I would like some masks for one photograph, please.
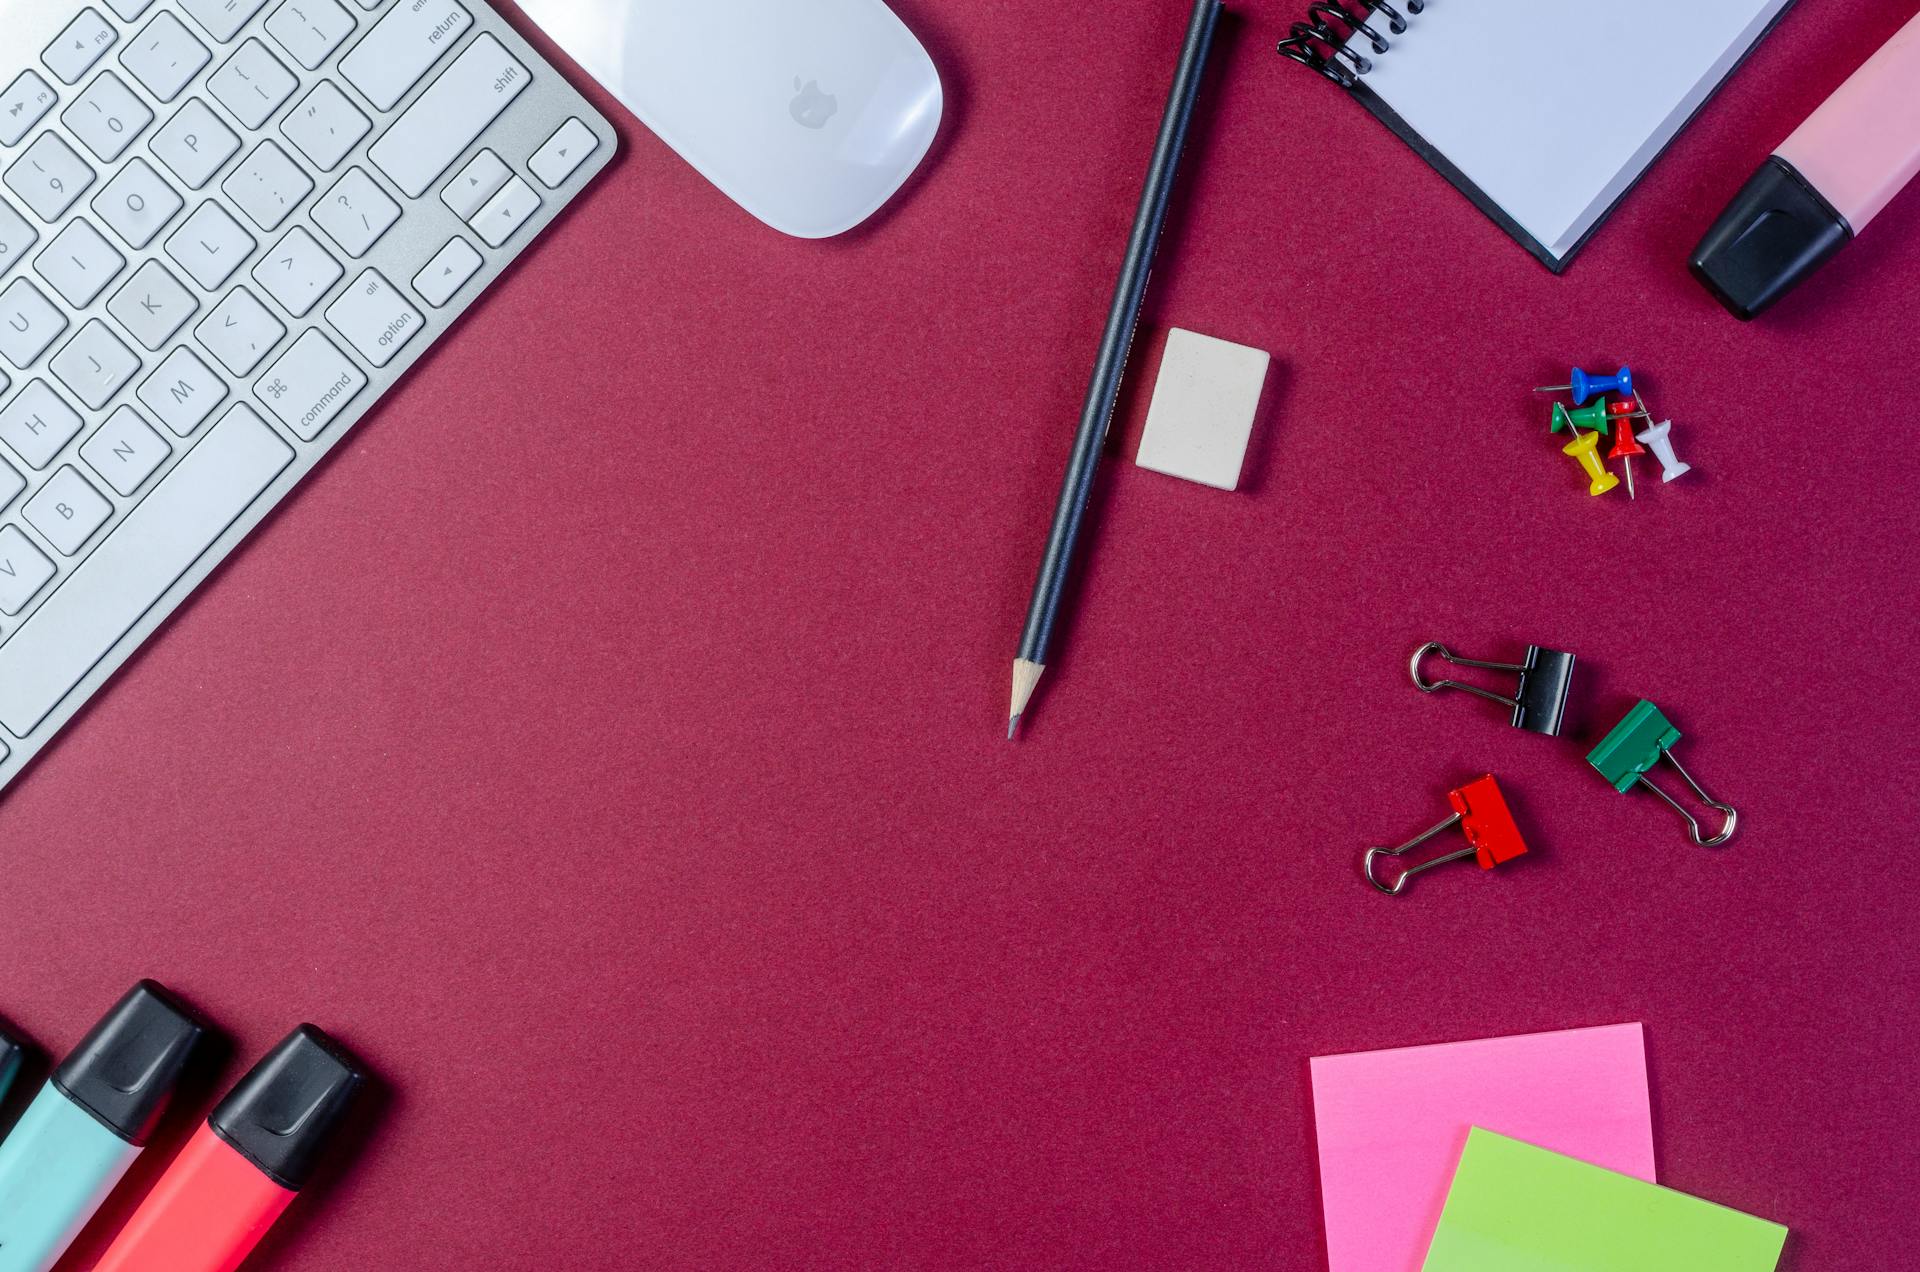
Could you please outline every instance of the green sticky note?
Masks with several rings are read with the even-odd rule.
[[[1476,1128],[1470,1132],[1422,1272],[1735,1272],[1774,1272],[1787,1236],[1786,1227]]]

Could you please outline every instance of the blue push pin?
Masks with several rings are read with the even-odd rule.
[[[1591,375],[1578,368],[1571,371],[1571,384],[1558,386],[1541,386],[1535,392],[1554,392],[1571,391],[1575,406],[1584,405],[1590,398],[1607,393],[1616,393],[1627,399],[1634,399],[1635,393],[1631,368],[1623,366],[1615,375]]]

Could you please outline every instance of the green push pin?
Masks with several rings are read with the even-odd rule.
[[[1682,734],[1652,702],[1641,699],[1587,757],[1589,764],[1621,794],[1630,791],[1635,785],[1644,784],[1679,813],[1689,824],[1693,841],[1702,847],[1716,847],[1728,841],[1736,830],[1738,811],[1708,795],[1670,753]],[[1647,774],[1663,758],[1673,765],[1700,800],[1726,814],[1722,830],[1712,838],[1703,837],[1699,822],[1675,800],[1651,781]]]
[[[1554,403],[1551,431],[1557,432],[1571,428],[1577,437],[1579,428],[1590,429],[1609,437],[1612,422],[1604,395],[1586,407],[1569,409],[1558,403]]]

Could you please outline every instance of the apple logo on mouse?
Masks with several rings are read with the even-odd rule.
[[[838,102],[835,96],[825,93],[816,80],[803,83],[797,75],[794,80],[796,95],[789,108],[794,120],[806,128],[817,130],[824,128],[837,112]]]

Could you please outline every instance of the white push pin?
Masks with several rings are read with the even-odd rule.
[[[1638,439],[1652,449],[1663,470],[1663,483],[1670,482],[1692,470],[1691,466],[1676,457],[1669,435],[1672,421],[1666,420],[1650,426],[1638,434]]]

